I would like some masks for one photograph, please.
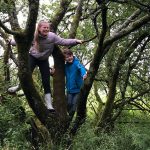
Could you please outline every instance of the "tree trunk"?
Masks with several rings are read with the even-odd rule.
[[[7,47],[4,53],[4,73],[5,81],[10,81],[10,74],[8,62],[9,62],[10,54],[11,47],[10,44],[7,44]]]
[[[65,80],[64,63],[64,57],[61,51],[58,46],[55,46],[53,53],[54,60],[54,64],[55,72],[53,78],[53,87],[54,91],[53,95],[54,99],[54,106],[56,107],[56,111],[58,112],[60,118],[59,119],[64,122],[68,121],[67,120],[67,106],[65,94]]]

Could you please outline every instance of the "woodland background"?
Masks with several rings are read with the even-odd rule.
[[[86,0],[49,0],[45,1],[33,0],[1,0],[0,5],[0,99],[0,149],[4,150],[8,149],[21,150],[28,150],[33,149],[40,150],[57,149],[62,150],[67,149],[82,150],[86,149],[91,150],[150,150],[150,132],[149,127],[150,123],[149,119],[150,105],[149,99],[150,95],[150,54],[149,50],[150,42],[150,4],[149,0]],[[73,52],[88,69],[88,76],[83,85],[79,97],[76,115],[71,122],[68,118],[66,107],[65,92],[64,61],[61,50],[65,47],[56,46],[53,53],[55,73],[51,80],[54,103],[57,115],[50,114],[47,110],[43,102],[43,90],[38,69],[37,68],[31,76],[28,66],[28,54],[32,41],[37,21],[47,19],[52,23],[54,32],[65,38],[76,38],[84,40],[83,44],[72,47],[70,47]],[[10,87],[19,83],[21,84],[22,89],[14,94],[11,94],[6,90]],[[17,43],[17,47],[12,47],[9,42],[13,37]]]

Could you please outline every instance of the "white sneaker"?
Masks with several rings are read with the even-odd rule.
[[[11,93],[14,93],[18,91],[20,87],[18,84],[17,86],[15,86],[8,88],[8,90],[7,91]]]

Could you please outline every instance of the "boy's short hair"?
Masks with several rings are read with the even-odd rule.
[[[68,55],[69,56],[73,55],[73,52],[69,49],[64,49],[63,52],[64,55]]]

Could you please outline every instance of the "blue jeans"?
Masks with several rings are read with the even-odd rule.
[[[77,99],[79,95],[79,93],[67,93],[67,110],[71,119],[72,119],[76,110],[77,104]]]

